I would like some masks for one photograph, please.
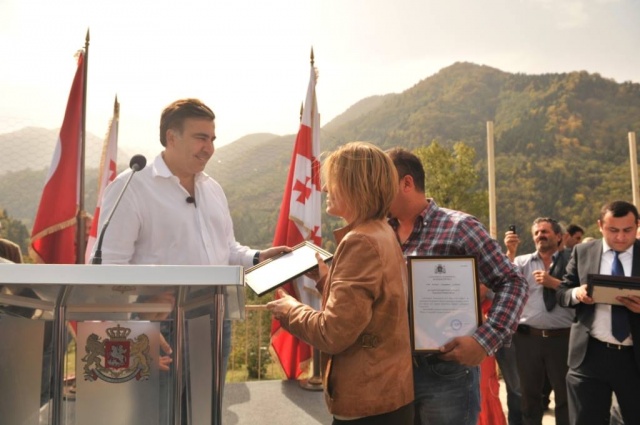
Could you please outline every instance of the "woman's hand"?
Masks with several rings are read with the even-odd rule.
[[[324,261],[319,253],[314,254],[318,264],[318,265],[306,273],[305,272],[305,276],[317,282],[327,275],[329,267]]]
[[[288,315],[289,311],[299,303],[295,298],[291,296],[284,290],[280,288],[275,292],[279,298],[266,304],[267,309],[271,311],[273,316],[276,320],[280,320]]]

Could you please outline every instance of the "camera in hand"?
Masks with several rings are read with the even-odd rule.
[[[516,230],[516,226],[517,225],[513,224],[508,227],[508,230],[514,233],[515,234],[517,234]]]

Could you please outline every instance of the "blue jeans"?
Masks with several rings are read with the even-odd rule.
[[[520,381],[518,373],[515,351],[515,347],[513,344],[509,347],[503,346],[495,353],[495,357],[501,372],[506,387],[507,393],[508,421],[509,425],[522,425],[523,422],[521,404]]]
[[[479,367],[469,367],[453,362],[441,361],[433,357],[416,357],[417,366],[414,362],[414,383],[416,424],[418,417],[422,425],[477,425],[480,407]]]

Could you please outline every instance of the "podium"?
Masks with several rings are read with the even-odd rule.
[[[237,266],[73,265],[0,264],[0,423],[14,425],[66,425],[103,424],[140,425],[221,424],[222,393],[224,382],[222,357],[222,329],[224,319],[242,319],[244,314],[244,270]]]

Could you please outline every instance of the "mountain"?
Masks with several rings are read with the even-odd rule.
[[[450,148],[455,142],[463,142],[476,150],[477,169],[480,176],[486,176],[486,122],[494,121],[498,237],[500,241],[509,224],[515,223],[520,229],[529,229],[536,216],[550,216],[567,223],[576,222],[586,227],[588,235],[599,237],[596,221],[602,204],[615,199],[631,199],[627,132],[640,130],[640,84],[628,82],[619,83],[584,71],[565,73],[533,75],[507,73],[491,67],[460,62],[443,69],[401,93],[365,99],[321,129],[321,146],[326,152],[352,140],[367,140],[385,149],[400,145],[410,150],[436,141]],[[234,220],[243,222],[238,233],[253,235],[263,229],[274,227],[288,165],[285,154],[272,166],[265,164],[259,173],[249,170],[238,172],[230,180],[223,175],[217,176],[225,188],[233,212],[242,211]],[[259,153],[247,149],[245,159],[255,155],[259,158],[273,151],[291,152],[294,138],[266,140]],[[526,231],[520,252],[530,252],[535,248]],[[488,211],[473,211],[484,223],[488,223]],[[335,222],[325,220],[324,236],[335,226]],[[487,190],[487,179],[482,177],[478,183],[478,190]],[[250,186],[256,195],[249,196],[243,191]],[[430,181],[427,175],[427,192]]]
[[[36,127],[27,127],[8,133],[0,134],[0,151],[2,155],[0,163],[0,176],[7,172],[18,171],[28,168],[34,170],[38,170],[49,167],[59,135],[59,129],[47,129]],[[99,137],[91,133],[87,133],[85,144],[86,153],[85,158],[85,164],[99,164],[101,158],[104,138]],[[118,154],[120,158],[129,158],[128,153],[119,148]]]
[[[22,221],[30,228],[32,224],[56,144],[58,139],[59,129],[48,129],[36,127],[27,127],[8,133],[0,134],[0,182],[0,208],[6,209],[10,216]],[[85,144],[86,153],[85,158],[86,169],[85,174],[85,209],[91,213],[95,207],[97,196],[97,167],[100,163],[102,153],[103,139],[91,133],[87,133]],[[118,149],[119,158],[128,158],[129,154],[122,149]],[[124,164],[121,168],[128,166]]]
[[[584,71],[536,75],[506,73],[492,67],[460,62],[443,69],[402,92],[362,99],[321,129],[321,147],[325,152],[349,141],[367,140],[386,149],[397,145],[410,149],[427,145],[436,140],[447,148],[461,141],[477,150],[476,167],[480,176],[486,176],[486,121],[494,121],[495,140],[498,240],[510,223],[527,230],[536,216],[551,216],[567,223],[576,222],[586,227],[588,235],[598,237],[596,221],[601,204],[614,199],[631,199],[627,132],[640,130],[640,84],[628,82],[619,83]],[[268,246],[271,242],[296,135],[253,134],[218,149],[205,171],[220,182],[225,189],[233,216],[237,240],[257,247]],[[34,178],[16,172],[0,175],[0,205],[8,209],[8,214],[29,220],[37,206],[24,193],[39,195],[45,172],[40,173],[38,184],[26,182]],[[38,144],[21,155],[35,155],[42,150],[41,168],[47,168],[50,158]],[[322,233],[328,235],[338,221],[325,219]],[[12,167],[5,160],[5,134],[0,139],[3,155],[0,167]],[[520,252],[529,252],[534,247],[527,236]],[[471,211],[487,224],[488,211]],[[478,183],[478,190],[487,190],[486,178],[482,177]],[[28,137],[19,144],[31,143]],[[427,175],[427,192],[431,182]],[[13,135],[11,145],[18,143]]]

